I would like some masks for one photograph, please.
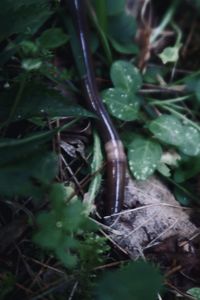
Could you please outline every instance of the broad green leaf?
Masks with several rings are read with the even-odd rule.
[[[184,141],[184,129],[179,119],[174,116],[170,115],[162,115],[156,119],[151,122],[149,126],[150,131],[153,133],[156,138],[164,142],[164,143],[172,145],[177,146],[181,145]]]
[[[134,35],[135,37],[136,29],[136,21],[134,17],[130,15],[128,15],[124,12],[123,12],[119,14],[111,17],[108,20],[108,32],[110,37],[114,39],[118,42],[124,44],[122,43],[127,43],[132,42]]]
[[[161,157],[162,153],[162,150],[159,144],[150,139],[142,138],[144,137],[141,137],[137,138],[129,145],[128,150],[128,161],[130,169],[135,178],[139,180],[144,180],[148,178],[149,176],[153,174],[160,162]]]
[[[129,145],[136,139],[141,137],[141,136],[133,131],[126,129],[128,130],[124,130],[120,136],[121,139],[123,143],[124,147],[128,149]]]
[[[106,0],[107,8],[107,15],[111,16],[116,15],[124,11],[125,7],[125,0],[114,0],[116,1],[110,0]]]
[[[106,5],[107,0],[96,0],[94,1],[93,2],[94,7],[95,11],[95,14],[98,21],[98,23],[103,32],[106,33],[107,31],[107,9]]]
[[[193,296],[196,300],[200,300],[200,288],[199,287],[195,287],[190,289],[186,292],[189,294]]]
[[[17,33],[21,33],[34,34],[44,23],[48,19],[52,13],[50,10],[49,0],[26,0],[28,1],[20,0],[16,1],[8,0],[1,0],[0,3],[0,41],[8,37],[13,34]]]
[[[135,261],[126,266],[112,272],[103,273],[105,274],[99,281],[96,289],[97,299],[100,300],[120,300],[124,299],[129,300],[155,300],[158,294],[162,287],[163,279],[158,269],[150,264],[142,261]]]
[[[179,150],[185,154],[191,156],[195,156],[199,155],[200,151],[200,135],[199,131],[195,128],[191,126],[185,126],[183,127],[184,133],[182,143],[178,145]]]
[[[30,84],[29,82],[25,88],[22,94],[21,98],[13,116],[12,121],[17,121],[34,117],[58,117],[75,116],[90,117],[94,117],[94,114],[91,113],[78,105],[73,104],[70,100],[63,96],[57,91],[48,88],[43,85],[34,83]],[[18,86],[14,86],[14,87],[0,94],[0,104],[1,108],[0,113],[0,117],[1,121],[5,121],[8,119],[10,112],[15,100],[18,89]]]
[[[61,28],[52,28],[45,30],[37,40],[36,40],[42,48],[49,49],[54,49],[63,45],[69,40],[69,37],[65,34]]]
[[[142,84],[142,79],[138,69],[135,67],[130,63],[126,61],[118,60],[120,61],[115,61],[112,65],[110,74],[111,76],[112,81],[115,87],[123,89],[126,92],[134,92],[138,91]]]
[[[160,59],[161,59],[164,64],[171,62],[171,63],[175,62],[174,63],[178,61],[179,57],[179,52],[182,45],[183,44],[178,44],[173,47],[169,47],[165,48],[161,54],[159,54]]]
[[[105,90],[102,95],[103,101],[108,107],[110,113],[115,117],[121,120],[126,121],[132,121],[137,119],[138,118],[139,106],[139,98],[133,94],[134,95],[130,95],[121,89],[117,88],[112,88]]]

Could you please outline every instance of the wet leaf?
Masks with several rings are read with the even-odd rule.
[[[164,142],[164,143],[172,145],[177,146],[181,145],[184,141],[184,130],[182,125],[178,118],[174,116],[170,115],[162,115],[156,119],[151,122],[149,126],[150,131],[153,133],[156,138]]]
[[[180,151],[187,155],[191,156],[195,156],[199,155],[200,151],[200,135],[199,131],[195,128],[191,126],[185,126],[183,127],[184,133],[182,143],[178,146]]]
[[[124,90],[117,88],[111,88],[107,90],[105,90],[102,94],[103,102],[107,104],[110,113],[115,117],[121,120],[126,121],[132,121],[137,119],[138,117],[140,103],[139,105],[139,98],[133,94],[134,95],[128,94]]]
[[[120,61],[115,61],[112,65],[110,74],[111,76],[112,81],[115,87],[120,88],[129,93],[138,91],[142,84],[142,79],[138,69],[135,67],[130,63],[126,61],[118,60]]]
[[[161,146],[157,143],[150,139],[148,139],[141,137],[137,137],[128,147],[128,161],[130,169],[135,178],[139,180],[144,180],[148,178],[149,176],[153,174],[160,162],[162,151]]]

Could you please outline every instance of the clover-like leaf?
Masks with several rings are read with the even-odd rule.
[[[115,87],[120,88],[127,92],[136,92],[141,87],[142,83],[142,79],[138,69],[130,63],[126,61],[118,60],[120,61],[116,61],[112,64],[111,71],[111,78],[113,83]]]
[[[199,131],[195,128],[191,126],[184,126],[184,133],[182,142],[179,146],[179,150],[185,154],[191,156],[195,156],[199,155],[200,151],[200,135]]]
[[[184,129],[179,119],[174,116],[170,115],[162,115],[156,119],[151,122],[149,126],[150,131],[153,133],[156,138],[164,142],[165,143],[172,145],[177,146],[181,145],[184,141]]]
[[[105,102],[108,107],[109,110],[112,115],[117,118],[124,121],[132,121],[137,119],[138,118],[139,106],[139,99],[137,96],[129,94],[121,89],[117,88],[112,88],[105,90],[102,95],[103,95],[103,102]]]
[[[135,177],[136,179],[140,180],[144,180],[148,178],[149,176],[153,174],[159,163],[161,158],[162,152],[161,146],[156,142],[150,139],[147,139],[142,137],[138,137],[129,145],[128,150],[128,162],[132,173]]]

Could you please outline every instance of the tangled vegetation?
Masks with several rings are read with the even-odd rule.
[[[96,116],[84,104],[81,84],[77,66],[81,65],[80,52],[71,50],[76,42],[76,34],[68,8],[67,1],[49,0],[0,0],[0,7],[0,208],[0,300],[16,299],[61,299],[137,300],[178,299],[167,296],[169,286],[165,288],[165,271],[157,265],[141,260],[133,262],[116,248],[102,232],[101,216],[104,194],[109,193],[106,189],[104,172],[105,158],[101,136],[95,126]],[[89,25],[89,42],[93,57],[97,81],[102,99],[119,133],[126,150],[129,170],[135,180],[145,180],[155,173],[166,182],[181,205],[199,208],[200,136],[199,110],[200,100],[200,62],[198,54],[200,49],[199,38],[192,26],[200,27],[198,12],[200,5],[199,0],[188,2],[175,0],[167,1],[162,9],[158,1],[153,0],[151,10],[147,0],[141,9],[136,11],[131,0],[127,9],[124,0],[86,0]],[[190,290],[178,295],[184,299],[199,299],[200,288],[198,279]]]

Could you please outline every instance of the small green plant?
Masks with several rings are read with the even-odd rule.
[[[87,217],[85,214],[85,209],[83,204],[75,196],[69,200],[73,191],[70,187],[66,188],[63,184],[53,184],[49,193],[50,201],[52,208],[49,212],[40,213],[37,218],[37,222],[40,230],[33,238],[36,243],[42,247],[53,251],[59,260],[60,259],[65,266],[70,268],[75,267],[79,256],[87,261],[86,256],[90,257],[92,250],[92,236],[89,237],[87,232],[94,231],[97,227]],[[87,235],[86,244],[82,237]],[[91,241],[91,245],[88,244],[89,240]],[[82,241],[78,238],[81,237]],[[88,254],[86,252],[88,248]]]
[[[110,88],[106,90],[102,93],[103,100],[106,104],[109,109],[110,113],[115,117],[121,120],[126,121],[132,121],[139,118],[139,109],[140,103],[139,98],[136,94],[140,88],[142,83],[142,79],[138,69],[128,62],[124,61],[117,61],[112,64],[110,73],[111,79],[115,88]]]

